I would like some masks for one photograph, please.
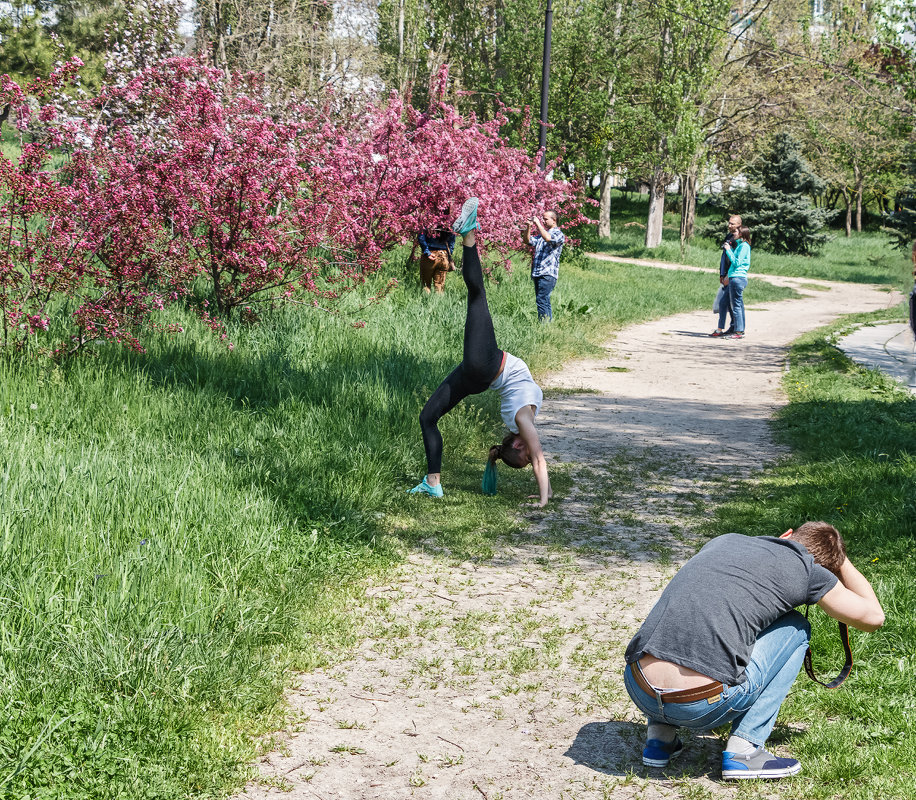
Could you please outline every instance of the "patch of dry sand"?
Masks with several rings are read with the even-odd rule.
[[[798,288],[804,298],[748,308],[748,337],[739,341],[709,339],[715,320],[710,312],[687,313],[627,328],[607,345],[604,357],[576,362],[542,382],[550,391],[539,421],[546,451],[554,458],[576,464],[575,489],[542,512],[531,512],[528,535],[486,562],[456,562],[436,551],[414,553],[396,574],[367,588],[364,640],[347,662],[304,675],[288,700],[299,722],[280,734],[281,746],[260,761],[261,780],[248,786],[243,796],[353,800],[416,798],[471,800],[709,797],[734,791],[718,782],[720,744],[712,735],[686,735],[686,754],[668,770],[647,770],[640,762],[644,723],[627,698],[621,675],[623,650],[676,567],[693,553],[696,541],[689,526],[725,485],[746,478],[780,455],[769,436],[768,419],[783,400],[780,388],[786,346],[801,334],[848,313],[884,308],[899,303],[899,296],[861,285],[768,277],[770,281]]]

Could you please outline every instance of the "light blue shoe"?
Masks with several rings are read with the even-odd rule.
[[[801,771],[801,763],[796,759],[784,757],[777,757],[765,750],[762,746],[758,746],[750,754],[739,754],[725,751],[722,756],[722,780],[755,779],[777,779],[792,776]]]
[[[427,481],[426,476],[423,479],[417,486],[407,491],[412,494],[424,493],[432,497],[437,498],[443,497],[443,490],[441,484],[432,487]]]
[[[452,226],[453,231],[462,236],[473,230],[480,228],[477,222],[477,211],[479,203],[478,199],[472,197],[465,201],[458,217],[455,221]]]

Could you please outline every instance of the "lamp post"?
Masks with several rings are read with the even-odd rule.
[[[541,90],[539,148],[541,152],[539,168],[543,171],[546,166],[546,126],[548,115],[548,104],[552,22],[552,0],[547,0],[547,6],[545,16],[543,58]]]

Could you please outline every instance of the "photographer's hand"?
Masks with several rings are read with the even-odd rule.
[[[839,582],[817,603],[825,612],[835,619],[863,631],[872,631],[882,626],[885,620],[884,612],[878,599],[869,582],[847,557],[839,569]]]

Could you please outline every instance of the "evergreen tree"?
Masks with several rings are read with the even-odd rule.
[[[910,159],[907,166],[910,182],[906,190],[897,197],[895,210],[887,217],[887,225],[883,228],[894,238],[894,246],[908,251],[916,240],[916,148],[912,148],[910,152]]]
[[[0,12],[0,74],[9,74],[15,78],[27,79],[37,74],[47,73],[51,68],[57,55],[45,28],[44,19],[48,4],[44,2],[25,2],[25,0],[10,0]]]
[[[752,231],[753,244],[775,253],[813,254],[829,239],[824,229],[834,212],[814,206],[810,197],[824,190],[825,182],[814,173],[802,155],[799,144],[790,134],[778,134],[770,150],[757,158],[748,169],[748,185],[723,194],[717,203],[732,213],[740,214],[745,223]],[[719,233],[717,224],[715,234]]]
[[[81,85],[89,91],[94,91],[101,83],[104,73],[105,58],[108,47],[106,35],[117,27],[125,25],[131,10],[138,14],[145,6],[137,0],[8,0],[0,6],[0,74],[9,73],[14,79],[26,82],[39,75],[47,74],[56,62],[77,56],[85,63],[81,73]]]

